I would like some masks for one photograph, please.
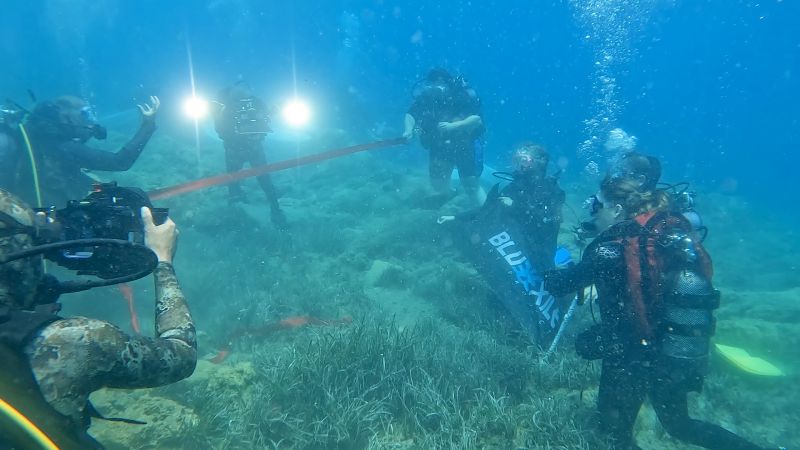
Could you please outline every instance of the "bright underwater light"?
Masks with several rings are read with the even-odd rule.
[[[301,127],[307,124],[311,116],[311,110],[307,103],[299,99],[294,98],[285,105],[282,112],[284,118],[289,125],[296,127]]]
[[[209,112],[209,102],[201,97],[191,96],[184,101],[183,108],[184,113],[190,118],[194,120],[198,120],[207,116]]]

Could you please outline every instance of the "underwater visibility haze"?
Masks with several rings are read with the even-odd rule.
[[[5,0],[0,18],[0,96],[29,111],[40,101],[70,94],[82,99],[108,136],[90,145],[113,152],[124,146],[141,122],[139,106],[160,100],[153,137],[126,171],[89,170],[83,175],[152,193],[154,206],[167,208],[181,233],[174,266],[197,330],[198,363],[193,375],[176,383],[150,389],[100,389],[90,399],[103,415],[145,421],[144,425],[94,420],[88,432],[109,449],[602,449],[615,447],[596,424],[601,362],[582,359],[574,350],[577,337],[601,318],[592,297],[572,311],[552,349],[531,337],[536,315],[522,318],[493,280],[513,273],[505,265],[493,275],[462,245],[470,239],[450,232],[445,217],[461,218],[475,207],[468,185],[451,180],[455,191],[441,198],[431,188],[429,151],[423,139],[403,140],[405,114],[427,86],[426,74],[438,67],[460,77],[479,99],[483,164],[477,180],[484,191],[508,180],[492,174],[513,172],[517,145],[533,141],[549,151],[548,171],[566,193],[556,241],[577,263],[588,244],[574,233],[589,216],[584,198],[596,193],[604,176],[632,150],[659,158],[663,182],[674,184],[700,216],[720,298],[703,390],[688,396],[690,416],[721,426],[763,448],[800,448],[800,232],[800,185],[800,3],[789,0],[564,0],[560,1],[274,0]],[[149,278],[62,296],[62,316],[87,316],[109,321],[127,333],[153,336],[153,282]],[[270,128],[236,132],[265,136],[263,148],[231,163],[230,140],[210,113],[235,95],[261,98]],[[664,429],[651,402],[645,401],[632,431],[640,449],[696,449]],[[243,174],[235,190],[224,173],[282,162],[266,177]],[[158,190],[202,179],[182,192]],[[30,164],[25,163],[15,177],[29,180]],[[536,314],[550,314],[540,301]]]

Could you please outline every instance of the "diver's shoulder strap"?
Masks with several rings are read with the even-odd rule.
[[[0,342],[3,342],[15,349],[21,349],[34,334],[40,329],[51,323],[61,319],[61,317],[56,314],[60,307],[57,303],[37,306],[36,310],[23,310],[4,306],[0,307]]]

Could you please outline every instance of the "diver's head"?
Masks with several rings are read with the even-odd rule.
[[[239,80],[231,86],[226,90],[226,95],[229,101],[236,101],[246,99],[250,99],[255,97],[254,91],[248,82],[244,80]]]
[[[597,193],[585,200],[583,209],[587,209],[591,217],[590,221],[582,222],[576,231],[580,238],[595,236],[615,224],[635,217],[641,214],[651,211],[664,210],[670,207],[670,196],[662,190],[642,190],[640,184],[635,180],[630,178],[614,177],[610,175],[604,178]]]
[[[42,102],[36,105],[28,120],[28,124],[35,132],[63,139],[84,142],[91,138],[105,139],[107,135],[106,129],[98,124],[92,108],[83,100],[75,96],[60,96],[53,100]]]
[[[0,264],[0,306],[9,306],[21,308],[29,308],[35,304],[39,287],[43,277],[42,255],[36,257],[26,258]],[[0,188],[0,258],[31,248],[34,244],[32,230],[34,226],[34,212],[27,204],[14,195]]]
[[[425,83],[426,89],[428,92],[446,95],[456,86],[459,79],[450,74],[448,71],[442,68],[434,68],[426,74]]]
[[[630,178],[607,176],[602,182],[598,193],[596,197],[600,204],[594,211],[598,212],[611,206],[618,207],[623,218],[631,218],[650,211],[667,209],[670,204],[669,195],[663,191],[654,189],[644,190],[637,180]]]
[[[549,159],[549,154],[544,147],[530,142],[526,142],[517,146],[512,157],[512,161],[515,172],[540,177],[545,176]]]
[[[428,83],[436,85],[437,84],[446,85],[451,83],[455,78],[446,70],[442,68],[435,68],[430,70],[426,76],[426,80]]]
[[[651,156],[632,151],[621,156],[610,172],[610,176],[616,178],[630,179],[637,184],[642,191],[654,190],[661,176],[661,165],[659,161],[656,157]]]

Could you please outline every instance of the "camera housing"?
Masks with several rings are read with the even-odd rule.
[[[44,243],[99,239],[114,239],[132,244],[126,251],[121,251],[122,247],[85,245],[50,251],[45,254],[46,258],[65,268],[78,271],[80,275],[92,275],[105,279],[112,278],[121,273],[128,273],[142,266],[141,258],[150,255],[141,255],[144,243],[144,224],[140,216],[141,207],[149,207],[152,211],[154,223],[161,224],[168,218],[168,208],[153,208],[148,196],[139,188],[119,187],[114,182],[95,185],[93,191],[82,200],[70,200],[64,209],[46,208],[38,208],[34,211],[40,213],[39,242]]]

